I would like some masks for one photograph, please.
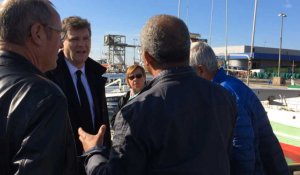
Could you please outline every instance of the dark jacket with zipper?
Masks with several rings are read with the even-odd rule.
[[[163,71],[145,87],[139,95],[127,103],[116,116],[114,130],[113,144],[109,159],[102,156],[101,149],[94,149],[87,153],[86,168],[88,174],[107,175],[192,175],[198,174],[221,175],[229,175],[230,171],[230,167],[229,158],[233,129],[237,112],[234,100],[230,94],[220,86],[197,76],[191,67],[181,67]]]
[[[114,110],[114,113],[111,119],[110,123],[113,128],[115,120],[117,114],[120,110],[128,101],[130,97],[130,91],[129,91],[123,96],[122,96],[118,102],[118,104]]]

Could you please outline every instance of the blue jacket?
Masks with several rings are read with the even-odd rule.
[[[235,103],[233,97],[224,89],[220,86],[203,79],[197,76],[191,67],[183,67],[168,70],[161,72],[160,75],[151,81],[138,96],[128,102],[117,115],[114,127],[115,131],[113,139],[113,146],[107,163],[101,152],[88,156],[86,168],[88,174],[107,175],[195,175],[199,174],[208,175],[229,175],[230,165],[228,150],[231,146],[232,134],[237,113]]]
[[[261,103],[252,90],[241,81],[234,77],[226,75],[224,70],[220,68],[212,81],[219,84],[232,93],[236,100],[238,111],[238,115],[234,132],[231,166],[232,174],[243,175],[243,174],[268,175],[282,175],[289,174],[287,165],[282,150],[278,141],[272,130],[271,126],[266,113]]]

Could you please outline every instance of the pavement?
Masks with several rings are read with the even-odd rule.
[[[288,86],[291,85],[291,80],[289,79],[290,80],[285,80],[285,84],[277,86],[278,85],[273,85],[270,79],[249,79],[249,84],[248,86],[252,88],[259,88],[276,89],[288,89]],[[300,79],[295,79],[294,81],[295,85],[299,86],[300,84]],[[241,79],[246,85],[247,81],[246,83],[246,78],[241,78]]]

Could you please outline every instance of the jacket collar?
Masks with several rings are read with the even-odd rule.
[[[192,68],[193,67],[187,66],[183,66],[181,67],[176,67],[165,70],[159,73],[157,77],[156,77],[148,83],[147,83],[145,87],[140,93],[141,93],[149,89],[157,84],[157,83],[171,79],[178,79],[186,77],[195,76],[197,76],[195,72]]]
[[[223,68],[219,68],[212,81],[218,83],[219,84],[223,82],[226,78],[227,76]]]
[[[23,56],[17,53],[10,51],[6,51],[0,50],[0,66],[3,65],[14,65],[14,67],[21,67],[25,70],[29,70],[35,73],[37,73],[41,75],[43,75],[43,73],[28,60]]]
[[[106,71],[106,68],[100,64],[89,57],[86,61],[85,63],[85,67],[88,67],[88,70],[92,70],[95,74],[99,75],[103,75]],[[65,59],[65,56],[62,50],[60,51],[59,51],[58,55],[58,59]]]

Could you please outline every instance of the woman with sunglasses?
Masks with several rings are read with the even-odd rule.
[[[134,65],[129,66],[126,72],[126,79],[125,77],[126,82],[130,89],[130,91],[129,91],[119,100],[118,105],[115,110],[115,114],[113,116],[111,120],[111,126],[115,125],[114,124],[115,119],[116,115],[121,108],[130,100],[137,96],[141,91],[144,87],[146,82],[146,75],[145,70],[142,66],[134,64]]]

